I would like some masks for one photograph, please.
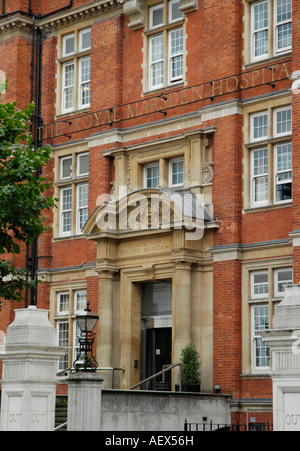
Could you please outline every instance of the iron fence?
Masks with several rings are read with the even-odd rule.
[[[190,423],[185,420],[184,425],[184,431],[187,432],[246,432],[273,432],[273,425],[269,423],[264,423],[234,424],[221,424],[213,423],[213,421],[200,423]]]

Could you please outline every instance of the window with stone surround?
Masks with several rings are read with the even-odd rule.
[[[184,159],[183,157],[179,158],[178,158],[170,160],[169,165],[169,186],[172,187],[179,187],[184,185],[185,176]]]
[[[71,113],[75,111],[89,108],[91,96],[90,90],[91,86],[91,28],[87,28],[82,30],[76,30],[60,37],[58,64],[59,64],[58,77],[60,88],[58,94],[58,114],[64,114]]]
[[[280,302],[284,295],[285,287],[293,283],[293,268],[290,266],[284,266],[284,263],[275,262],[267,267],[254,270],[247,268],[245,273],[249,283],[250,291],[245,286],[245,298],[247,305],[247,314],[250,327],[249,334],[249,342],[251,351],[249,355],[251,362],[250,368],[253,373],[264,373],[268,371],[270,364],[269,347],[263,341],[260,332],[272,328],[271,319],[274,314],[276,303]],[[253,262],[248,265],[258,267],[257,263]],[[247,329],[244,322],[244,334]]]
[[[168,187],[173,188],[177,188],[179,189],[183,187],[185,182],[185,171],[184,156],[180,156],[176,158],[166,159],[162,159],[162,157],[159,161],[144,165],[143,168],[144,173],[143,178],[143,188],[147,189],[166,188]]]
[[[245,145],[249,149],[250,159],[250,204],[251,208],[285,204],[292,201],[292,144],[291,140],[292,128],[292,110],[290,105],[286,105],[278,108],[269,108],[264,111],[256,113],[250,114],[249,125],[250,131],[248,135],[251,141]]]
[[[87,293],[85,288],[80,289],[70,289],[63,291],[56,292],[56,313],[54,317],[57,333],[58,341],[58,345],[64,347],[68,347],[72,348],[62,356],[59,361],[59,372],[68,368],[72,368],[73,364],[77,356],[77,351],[79,344],[79,339],[80,331],[76,319],[75,320],[76,315],[82,313],[86,307],[87,303]]]
[[[59,171],[55,185],[59,200],[59,225],[56,234],[61,237],[65,237],[82,234],[83,227],[88,217],[89,182],[89,152],[68,155],[57,158]]]
[[[245,0],[246,9],[245,7],[246,39],[245,43],[246,55],[246,63],[255,62],[282,55],[291,51],[292,47],[292,0],[261,0],[257,1],[249,0]],[[249,23],[249,29],[247,25]]]
[[[252,353],[253,369],[261,371],[262,370],[268,370],[270,362],[270,356],[269,347],[262,339],[260,332],[265,331],[269,329],[269,308],[268,304],[261,304],[252,306],[252,338],[253,344]]]
[[[156,163],[148,164],[144,166],[144,188],[153,189],[154,189],[158,188],[159,182],[159,164],[158,162]]]
[[[180,10],[181,4],[181,0],[166,0],[162,3],[150,5],[147,11],[148,26],[144,33],[147,44],[148,53],[147,72],[144,79],[148,80],[144,89],[150,91],[174,85],[184,81],[184,49],[185,45],[184,38],[184,13]]]

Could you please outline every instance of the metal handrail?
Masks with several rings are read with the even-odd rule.
[[[54,431],[58,431],[62,429],[67,426],[67,422],[64,423],[54,428]]]
[[[133,386],[128,389],[131,390],[132,390],[153,379],[173,369],[178,366],[180,367],[179,384],[179,391],[182,391],[182,364],[180,363],[176,363],[178,364],[173,364],[171,365],[167,368],[153,375]]]

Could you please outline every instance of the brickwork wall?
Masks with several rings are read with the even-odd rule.
[[[214,263],[214,376],[214,385],[221,385],[221,393],[231,393],[235,399],[241,397],[240,379],[241,371],[241,303],[241,263],[238,261],[228,261],[222,262]]]

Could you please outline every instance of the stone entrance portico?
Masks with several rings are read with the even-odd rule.
[[[205,211],[203,218],[203,239],[190,240],[185,227],[174,227],[175,212],[171,211],[171,227],[163,229],[161,211],[158,215],[159,220],[156,228],[120,229],[121,202],[116,203],[116,229],[100,230],[99,225],[99,218],[108,204],[101,204],[90,217],[84,228],[87,239],[95,241],[97,245],[96,271],[99,276],[99,320],[97,334],[97,359],[100,367],[124,367],[125,371],[119,383],[120,388],[128,388],[140,381],[141,337],[141,297],[142,283],[172,280],[172,363],[179,363],[181,349],[191,341],[204,353],[210,353],[210,342],[204,347],[204,341],[207,331],[205,324],[212,325],[212,321],[205,321],[212,312],[201,294],[210,287],[203,280],[204,273],[211,277],[211,255],[209,251],[212,241],[212,233],[207,229],[215,227]],[[150,200],[153,195],[157,194],[159,190],[143,190],[143,195]],[[173,385],[178,382],[176,372],[173,378]]]

